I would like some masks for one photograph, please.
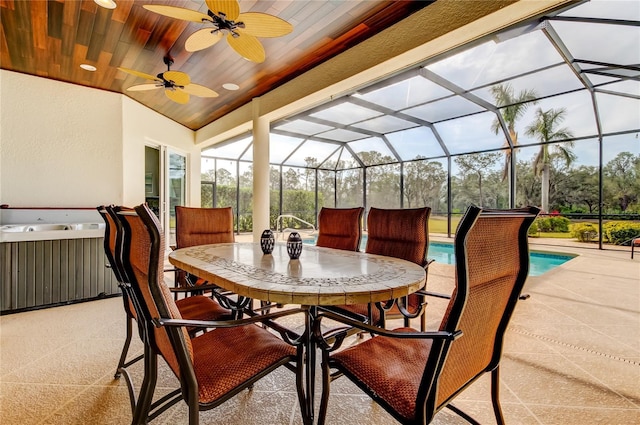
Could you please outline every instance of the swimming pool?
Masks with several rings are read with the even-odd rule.
[[[529,276],[538,276],[570,260],[575,257],[575,255],[554,253],[547,253],[534,251],[530,251],[530,265]],[[455,264],[455,257],[452,243],[429,242],[428,257],[434,259],[438,262],[448,264]]]
[[[568,261],[576,256],[569,254],[549,253],[532,251],[530,253],[530,265],[529,276],[539,276]],[[434,242],[430,242],[428,252],[428,258],[433,259],[437,262],[447,264],[455,264],[455,257],[452,243]],[[366,244],[366,236],[363,237],[360,249],[364,251]],[[305,239],[304,242],[308,244],[315,244],[315,239]]]

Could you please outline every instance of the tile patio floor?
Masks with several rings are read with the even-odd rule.
[[[631,261],[629,248],[603,251],[575,246],[554,246],[553,241],[533,240],[531,248],[538,250],[578,253],[578,257],[541,276],[529,278],[524,291],[532,296],[518,305],[506,336],[502,366],[501,398],[507,424],[640,424],[640,255]],[[113,374],[124,338],[125,322],[120,297],[9,315],[0,317],[0,423],[4,425],[58,424],[129,424],[131,419],[126,385],[123,380],[113,380]],[[201,414],[201,424],[251,425],[255,424],[296,425],[301,423],[292,373],[283,368],[259,382],[252,391],[245,391],[216,409]],[[328,424],[395,424],[392,418],[343,377],[332,385]],[[494,424],[488,390],[489,379],[483,378],[458,397],[456,405],[474,416],[482,423]],[[428,287],[435,290],[450,290],[453,283],[453,266],[435,264],[429,271]],[[158,424],[186,424],[186,406],[178,404],[151,423]],[[158,392],[165,392],[178,384],[162,361]],[[437,326],[445,303],[434,301],[428,307],[429,325]],[[463,424],[462,420],[445,410],[436,417],[435,424]],[[142,369],[140,363],[132,368],[135,381],[141,383]],[[142,352],[142,345],[135,336],[132,352]]]

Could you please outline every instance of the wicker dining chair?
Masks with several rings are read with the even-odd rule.
[[[349,208],[333,208],[323,207],[318,216],[318,233],[316,246],[332,248],[353,251],[358,251],[359,249],[362,237],[362,219],[364,211],[363,207]]]
[[[338,351],[347,333],[343,330],[333,335],[335,344],[322,343],[323,392],[318,423],[323,425],[327,412],[331,381],[343,375],[351,380],[402,424],[428,424],[443,407],[448,407],[468,421],[477,424],[475,420],[451,404],[452,400],[471,384],[486,373],[491,373],[491,396],[496,423],[505,424],[499,400],[499,368],[504,335],[528,274],[529,260],[527,230],[539,212],[535,207],[510,210],[483,210],[477,207],[469,207],[458,227],[455,239],[456,281],[454,290],[438,331],[419,332],[407,327],[391,331],[368,325],[328,311],[321,312],[316,323],[316,333],[321,334],[321,322],[325,317],[379,335],[357,345]]]
[[[127,362],[128,353],[133,333],[133,325],[136,316],[134,307],[129,297],[123,287],[123,284],[126,280],[121,269],[116,262],[117,226],[111,215],[107,210],[105,206],[98,206],[97,211],[103,219],[105,223],[104,250],[108,265],[111,269],[122,292],[123,305],[126,317],[126,337],[116,369],[114,376],[116,379],[120,378],[125,369],[143,358],[142,354],[128,361]]]
[[[296,371],[296,386],[302,388],[302,346],[295,347],[283,340],[290,336],[284,328],[272,326],[272,321],[284,316],[301,313],[301,309],[293,309],[265,315],[258,315],[241,320],[223,321],[199,321],[187,320],[182,317],[169,288],[163,280],[164,238],[157,218],[146,204],[135,207],[135,213],[124,212],[117,215],[124,227],[123,261],[128,275],[133,277],[129,286],[142,330],[145,351],[144,356],[144,377],[133,420],[134,425],[145,424],[179,401],[185,401],[189,410],[189,425],[199,424],[199,411],[214,408],[281,366],[285,366]],[[180,387],[152,403],[156,385],[158,356],[162,357],[180,382]],[[186,330],[192,327],[211,330],[191,338]],[[259,324],[274,329],[281,334],[281,339],[268,329],[255,325]]]
[[[429,242],[428,223],[431,209],[427,207],[408,209],[384,209],[372,207],[369,211],[367,222],[368,237],[365,252],[368,253],[393,257],[410,261],[427,268],[430,263],[427,259],[428,246]],[[405,326],[409,326],[410,319],[420,317],[420,329],[424,331],[426,327],[426,317],[424,313],[425,302],[424,295],[417,293],[394,301],[391,307],[385,308],[371,304],[359,304],[330,307],[332,309],[350,313],[354,317],[363,317],[371,324],[384,327],[386,319],[403,319]]]
[[[233,213],[231,207],[211,208],[204,208],[175,206],[176,249],[207,244],[236,242],[233,230]],[[176,296],[180,293],[187,295],[194,294],[201,294],[209,290],[214,290],[218,287],[184,271],[175,269],[175,286],[172,290]]]
[[[126,337],[114,377],[119,378],[127,367],[142,359],[142,355],[127,361],[128,354],[133,332],[133,324],[137,316],[131,299],[123,286],[129,281],[121,259],[122,251],[122,245],[124,238],[122,225],[117,216],[118,211],[133,211],[133,209],[121,206],[98,206],[97,210],[105,222],[104,252],[108,263],[114,274],[123,294],[123,301],[126,318]],[[178,300],[176,304],[184,318],[198,320],[222,320],[232,318],[231,312],[221,306],[213,299],[202,296],[196,296]]]

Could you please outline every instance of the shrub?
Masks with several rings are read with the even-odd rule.
[[[640,237],[640,223],[621,221],[611,221],[603,224],[603,235],[610,243],[618,245],[625,244],[635,237]]]
[[[552,217],[544,217],[536,219],[538,227],[541,232],[550,232],[569,233],[569,228],[570,221],[568,218],[559,216],[554,216]]]
[[[529,228],[528,233],[529,236],[537,236],[538,234],[538,226],[537,222],[534,221]]]
[[[579,241],[584,242],[588,242],[594,239],[597,235],[597,225],[592,223],[576,223],[572,227],[571,235]]]

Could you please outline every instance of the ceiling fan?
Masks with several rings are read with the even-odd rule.
[[[198,51],[212,46],[222,39],[225,34],[228,43],[235,51],[246,59],[258,63],[262,63],[266,56],[264,48],[257,37],[277,37],[287,35],[293,30],[293,26],[285,20],[269,14],[257,12],[240,13],[240,8],[238,0],[205,0],[208,8],[207,14],[192,10],[168,5],[144,5],[144,9],[173,18],[202,23],[209,22],[214,26],[201,29],[189,36],[185,43],[185,49],[190,52]]]
[[[118,69],[129,74],[154,81],[153,83],[135,85],[126,89],[129,91],[143,91],[164,88],[165,93],[168,98],[173,101],[180,104],[187,104],[191,95],[202,97],[217,97],[218,93],[204,86],[198,84],[192,83],[188,74],[178,71],[171,71],[170,67],[173,63],[173,59],[169,56],[165,56],[163,60],[167,67],[167,71],[159,74],[155,77],[152,75],[129,69],[120,67]]]

